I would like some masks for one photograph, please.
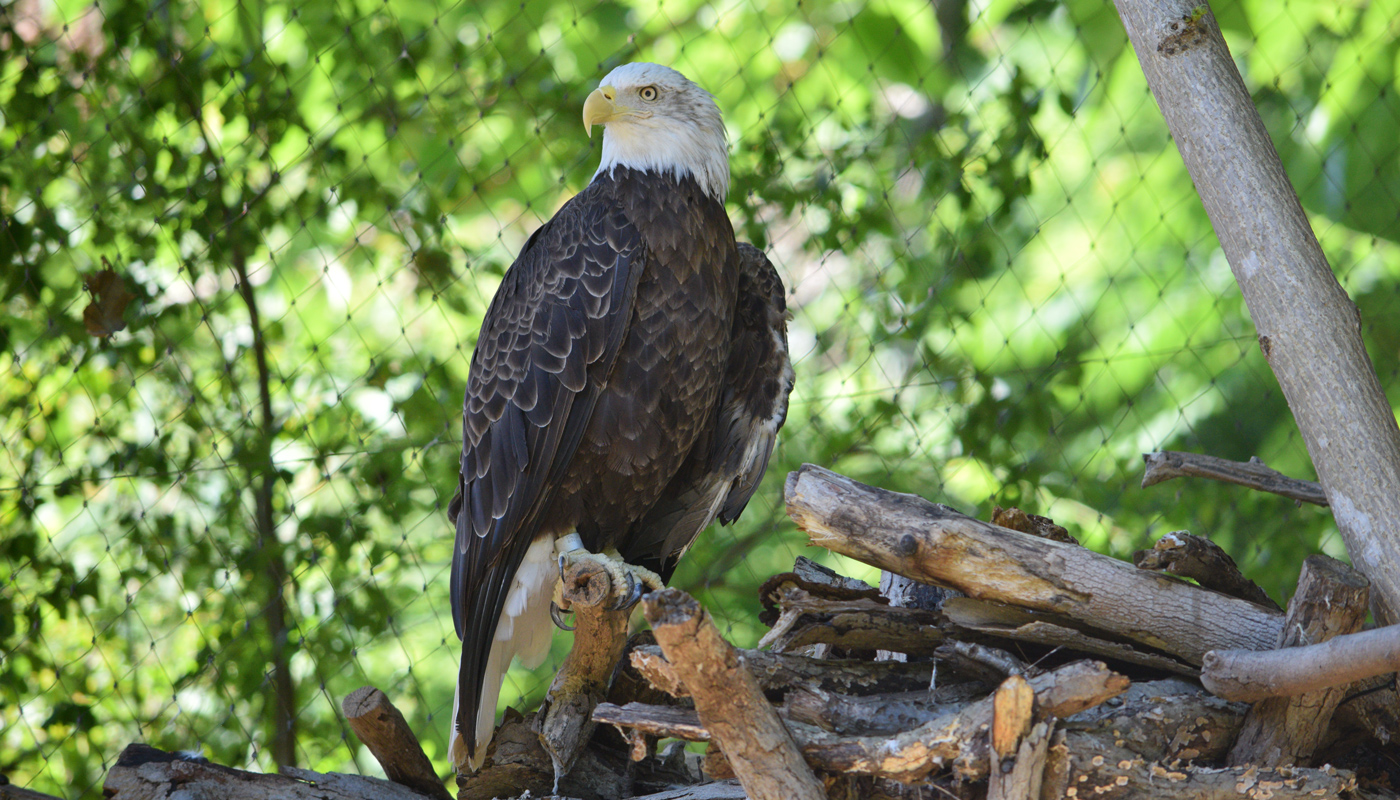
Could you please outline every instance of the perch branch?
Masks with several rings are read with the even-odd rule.
[[[606,698],[613,673],[626,645],[629,612],[607,610],[616,592],[624,591],[626,587],[614,587],[605,569],[594,560],[580,560],[569,565],[561,579],[563,598],[574,611],[575,634],[573,646],[554,679],[535,719],[536,729],[553,762],[556,780],[567,774],[592,735],[595,724],[591,718],[592,710]]]
[[[369,685],[356,690],[342,700],[342,709],[347,723],[380,764],[389,780],[408,787],[421,794],[440,800],[452,800],[443,783],[435,773],[417,738],[400,712],[382,691]]]
[[[893,650],[916,655],[930,655],[943,641],[943,632],[937,627],[943,618],[937,611],[894,607],[869,599],[829,600],[816,597],[800,588],[789,587],[779,590],[781,613],[771,630],[759,641],[759,648],[781,653],[811,644],[827,644],[853,650]]]
[[[1208,649],[1261,649],[1275,646],[1283,616],[1253,604],[1209,591],[1177,579],[1145,571],[1081,547],[1031,536],[981,522],[913,495],[903,495],[871,487],[811,464],[789,475],[786,485],[787,512],[816,544],[876,566],[924,582],[951,586],[974,598],[994,600],[1058,614],[1175,655],[1197,665]],[[1190,609],[1190,613],[1160,614],[1162,608]]]
[[[746,670],[741,655],[720,635],[707,614],[695,600],[677,589],[665,589],[643,598],[644,612],[668,661],[694,700],[699,718],[718,741],[746,792],[755,800],[823,800],[825,793],[821,784],[807,766],[790,733],[764,696],[758,681]]]
[[[1146,466],[1141,486],[1145,488],[1179,477],[1202,477],[1284,496],[1296,500],[1326,507],[1328,503],[1325,493],[1319,483],[1289,477],[1268,467],[1256,457],[1247,462],[1238,462],[1207,455],[1172,451],[1160,451],[1142,455]]]

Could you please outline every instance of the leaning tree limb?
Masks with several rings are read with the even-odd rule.
[[[787,511],[812,543],[923,582],[950,586],[973,598],[1000,601],[1035,610],[1050,612],[1167,652],[1198,665],[1208,649],[1263,649],[1275,646],[1283,615],[1247,602],[1215,593],[1168,576],[1136,569],[1129,564],[1081,547],[1041,538],[988,524],[912,495],[900,494],[868,486],[810,463],[789,475],[786,484]]]
[[[776,698],[791,690],[832,691],[860,695],[927,690],[932,673],[932,663],[874,662],[851,660],[825,660],[799,655],[745,649],[739,651],[749,671],[755,678],[765,694]],[[657,646],[640,646],[630,654],[631,664],[654,686],[678,698],[691,696],[679,675]]]
[[[1173,451],[1160,451],[1144,454],[1145,469],[1141,485],[1145,488],[1180,477],[1202,477],[1238,485],[1325,507],[1328,503],[1323,487],[1315,482],[1292,478],[1268,467],[1256,457],[1247,462],[1236,462],[1208,455]]]
[[[1300,430],[1353,564],[1373,582],[1372,607],[1382,625],[1400,622],[1400,530],[1392,523],[1400,517],[1400,432],[1393,409],[1379,383],[1361,335],[1359,311],[1338,282],[1314,234],[1208,5],[1198,0],[1114,0],[1149,85],[1206,210],[1243,295],[1264,356],[1272,368]]]
[[[643,611],[665,656],[693,698],[699,718],[721,746],[739,780],[753,800],[825,800],[822,784],[809,769],[789,732],[763,694],[758,682],[747,670],[739,653],[719,634],[708,614],[692,597],[672,587],[645,596]]]

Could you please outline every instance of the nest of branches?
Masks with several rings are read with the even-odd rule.
[[[1001,508],[988,523],[918,498],[871,487],[809,465],[788,477],[788,512],[814,543],[883,569],[879,590],[802,558],[760,589],[769,632],[756,650],[737,650],[718,633],[705,610],[686,593],[669,589],[645,597],[642,608],[651,629],[630,638],[620,656],[614,646],[590,653],[582,635],[539,714],[508,716],[495,737],[485,770],[459,780],[459,799],[535,797],[691,799],[755,798],[1276,798],[1394,797],[1400,762],[1392,739],[1400,728],[1400,709],[1393,674],[1400,662],[1400,627],[1363,631],[1369,583],[1349,567],[1320,555],[1306,560],[1290,607],[1281,610],[1206,538],[1172,533],[1129,563],[1090,552],[1048,519]],[[204,769],[228,787],[276,779],[281,797],[302,786],[315,797],[386,795],[448,797],[402,719],[378,690],[365,689],[346,699],[347,720],[380,760],[391,780],[351,787],[352,776],[254,776],[133,746],[109,776],[106,792],[118,800],[162,794]],[[1280,483],[1263,467],[1153,453],[1147,484],[1179,474],[1210,474],[1272,491],[1310,491],[1302,482]],[[617,628],[602,608],[610,592],[595,573],[565,577],[581,630]],[[584,709],[558,722],[561,708]],[[708,742],[703,755],[686,742]]]

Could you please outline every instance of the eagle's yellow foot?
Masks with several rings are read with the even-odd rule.
[[[646,591],[655,591],[666,587],[657,573],[645,568],[626,563],[614,548],[600,553],[592,553],[582,547],[581,539],[575,533],[557,539],[556,546],[559,552],[559,568],[561,580],[569,569],[581,561],[591,561],[603,569],[609,576],[613,599],[606,607],[610,610],[626,610],[636,605]],[[567,608],[564,603],[556,602],[556,607],[563,609]],[[562,621],[555,616],[556,625]]]

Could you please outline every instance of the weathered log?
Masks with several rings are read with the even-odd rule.
[[[1059,733],[1050,748],[1041,798],[1107,798],[1111,800],[1240,800],[1244,798],[1279,800],[1336,800],[1350,796],[1357,786],[1353,773],[1328,767],[1313,769],[1287,767],[1274,769],[1251,766],[1221,768],[1157,763],[1091,734],[1073,731]]]
[[[674,738],[697,742],[709,742],[711,737],[695,709],[678,706],[661,706],[634,702],[621,706],[609,703],[602,703],[593,710],[593,720],[603,724],[610,724],[622,729],[636,730],[657,737]]]
[[[425,796],[397,783],[372,777],[334,773],[324,774],[289,767],[283,775],[248,772],[199,760],[191,760],[142,744],[131,744],[123,751],[103,782],[103,794],[110,800],[164,800],[176,795],[188,797],[217,797],[223,800],[363,800],[371,797],[386,800],[424,800]]]
[[[881,570],[879,591],[892,607],[919,609],[936,612],[945,600],[951,597],[961,596],[959,592],[941,587],[920,583],[904,576]],[[908,661],[908,655],[900,650],[877,650],[876,660]]]
[[[757,680],[746,669],[741,655],[717,631],[705,610],[692,598],[677,589],[665,589],[645,596],[643,610],[668,661],[694,700],[699,718],[719,743],[748,795],[756,800],[824,800],[823,788],[803,759],[791,735],[765,697]]]
[[[417,738],[400,712],[383,692],[372,686],[364,686],[344,698],[341,705],[347,723],[379,763],[389,780],[408,787],[419,793],[441,800],[452,800],[442,781],[435,773]]]
[[[769,632],[760,640],[758,647],[782,654],[810,644],[826,644],[852,650],[894,650],[915,655],[931,655],[944,638],[939,626],[943,618],[938,612],[911,608],[895,608],[869,599],[831,600],[815,597],[800,588],[788,587],[780,590],[781,613]]]
[[[1160,451],[1144,454],[1145,469],[1141,487],[1146,488],[1178,477],[1201,477],[1234,484],[1257,490],[1280,495],[1296,500],[1326,507],[1328,503],[1324,490],[1319,483],[1289,477],[1268,467],[1255,456],[1247,462],[1238,462],[1207,455],[1172,451]]]
[[[793,654],[782,654],[747,649],[739,651],[746,665],[766,695],[775,700],[791,689],[800,688],[815,691],[830,691],[861,695],[909,691],[928,687],[932,672],[932,663],[869,662],[850,660],[821,660]],[[689,697],[688,692],[678,675],[657,646],[643,646],[635,649],[630,656],[631,663],[653,686],[675,697]]]
[[[1138,550],[1133,555],[1133,563],[1140,569],[1165,572],[1192,579],[1207,588],[1277,610],[1279,606],[1254,582],[1243,575],[1234,561],[1223,549],[1209,539],[1182,531],[1174,531],[1161,537],[1151,550]]]
[[[835,734],[816,726],[790,720],[787,725],[808,764],[824,772],[874,775],[910,783],[951,764],[962,781],[987,778],[989,766],[989,744],[986,732],[993,724],[995,700],[987,697],[936,717],[929,722],[893,735],[847,736]],[[1072,715],[1125,691],[1128,679],[1110,671],[1101,663],[1080,661],[1027,680],[1033,694],[1035,714],[1039,717]],[[670,707],[644,707],[639,704],[626,709],[599,706],[608,721],[620,725],[640,725],[656,735],[702,740],[713,732],[698,714]]]
[[[1328,688],[1288,697],[1267,698],[1255,704],[1247,716],[1239,738],[1228,759],[1230,765],[1255,764],[1261,766],[1308,765],[1313,753],[1330,723],[1332,715],[1347,689],[1344,685],[1335,685]],[[1289,648],[1326,641],[1338,635],[1352,633],[1361,628],[1368,609],[1369,582],[1359,573],[1339,561],[1320,555],[1308,556],[1303,565],[1296,593],[1290,602],[1280,648]]]
[[[1125,748],[1150,761],[1217,761],[1223,758],[1240,730],[1248,705],[1224,700],[1209,694],[1198,685],[1177,679],[1133,683],[1122,695],[1060,721],[1060,729],[1090,732],[1109,737],[1105,740],[1117,747]]]
[[[786,718],[845,735],[867,735],[892,734],[918,726],[962,709],[974,699],[987,693],[988,685],[975,681],[941,686],[931,692],[926,690],[859,697],[823,690],[797,689],[790,691],[784,699],[779,712]]]
[[[578,560],[568,565],[561,579],[563,601],[574,611],[575,636],[573,646],[552,682],[535,720],[540,740],[552,758],[556,782],[568,773],[590,738],[595,726],[590,716],[595,706],[606,698],[613,673],[626,645],[630,611],[614,611],[607,608],[626,587],[614,587],[606,569],[595,560]]]
[[[1227,699],[1253,702],[1269,697],[1285,697],[1348,684],[1354,681],[1400,671],[1400,624],[1336,637],[1321,644],[1263,652],[1232,650],[1207,652],[1201,680],[1212,692]]]
[[[949,623],[961,629],[989,636],[1048,646],[1194,677],[1199,674],[1199,670],[1179,660],[1157,653],[1135,648],[1129,644],[1104,640],[1067,626],[1081,624],[1058,615],[1031,611],[1002,603],[966,598],[951,598],[943,604],[942,612]]]
[[[1005,650],[967,641],[950,640],[936,650],[937,659],[951,670],[991,686],[999,685],[1005,678],[1014,675],[1023,675],[1033,672],[1037,674],[1043,670],[1030,668],[1025,662]]]
[[[989,778],[988,800],[1040,800],[1043,778],[1045,772],[1052,729],[1052,721],[1044,721],[1035,724],[1024,737],[1018,739],[1015,757],[999,756],[993,750],[993,762]]]
[[[1282,626],[1282,615],[1251,603],[1215,593],[1171,577],[1136,569],[1123,562],[1082,548],[996,527],[919,498],[870,487],[812,464],[790,474],[786,483],[787,511],[812,542],[873,565],[925,582],[951,586],[974,598],[995,600],[1067,616],[1089,626],[1157,648],[1197,665],[1208,650],[1225,648],[1258,649],[1273,647]],[[1178,610],[1171,614],[1157,613],[1162,607]]]

